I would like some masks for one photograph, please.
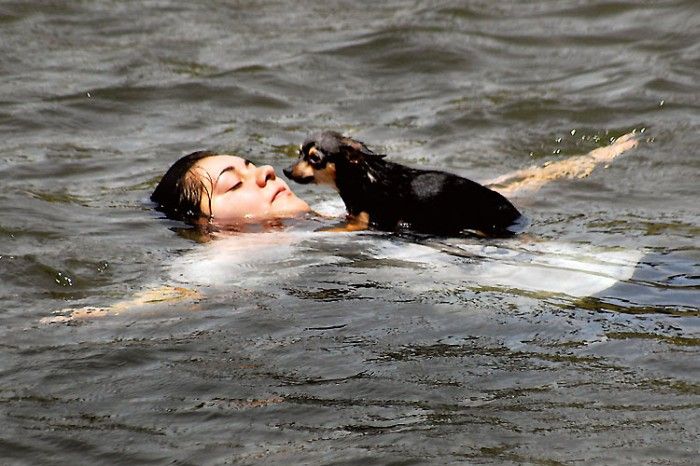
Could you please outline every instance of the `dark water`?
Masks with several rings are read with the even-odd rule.
[[[649,2],[563,0],[530,2],[288,2],[54,1],[0,2],[0,324],[0,464],[698,464],[700,425],[700,245],[699,241],[700,5],[692,0]],[[640,135],[640,147],[584,180],[554,184],[519,204],[532,220],[532,236],[585,254],[593,262],[613,250],[632,254],[632,275],[588,298],[534,291],[517,280],[508,286],[486,280],[490,271],[509,264],[516,273],[529,266],[514,243],[494,244],[414,240],[373,234],[339,236],[285,231],[268,245],[242,248],[239,238],[201,245],[174,231],[179,226],[155,214],[146,199],[166,167],[180,155],[201,148],[232,152],[281,169],[308,132],[327,128],[348,132],[405,163],[448,169],[478,179],[588,151],[633,129]],[[41,323],[63,308],[109,305],[166,283],[199,290],[200,299],[152,305],[118,315],[63,324]],[[296,191],[313,205],[335,201],[334,193],[304,186]],[[464,253],[465,248],[493,247],[512,256]],[[544,288],[556,286],[558,273],[541,280]]]

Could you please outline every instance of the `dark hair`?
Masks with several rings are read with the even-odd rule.
[[[151,195],[150,199],[158,205],[158,210],[163,211],[169,218],[188,221],[197,219],[202,216],[201,203],[202,193],[206,188],[202,181],[191,173],[191,168],[200,160],[217,154],[210,151],[197,151],[182,157],[173,164],[164,175]]]

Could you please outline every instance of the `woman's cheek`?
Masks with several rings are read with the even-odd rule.
[[[233,219],[238,218],[243,218],[247,216],[256,216],[265,213],[267,209],[263,199],[259,192],[252,192],[249,190],[239,190],[230,192],[216,200],[217,204],[214,210],[214,217],[221,219],[229,218]]]

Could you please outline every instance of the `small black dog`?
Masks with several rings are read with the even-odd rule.
[[[522,215],[507,199],[500,194],[468,179],[440,171],[415,169],[383,160],[384,155],[376,154],[363,143],[335,132],[326,131],[309,137],[299,149],[300,158],[296,163],[283,171],[287,177],[299,183],[328,184],[336,188],[344,202],[352,223],[356,229],[369,226],[390,231],[406,229],[418,232],[445,235],[457,235],[468,229],[490,236],[510,236],[517,232],[517,225],[522,222]]]

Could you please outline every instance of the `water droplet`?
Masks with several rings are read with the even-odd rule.
[[[54,280],[58,285],[65,286],[71,286],[73,285],[72,280],[71,278],[65,275],[58,271],[54,279]]]
[[[646,130],[645,126],[644,128],[643,126],[640,130],[640,134],[645,132]]]
[[[561,143],[562,139],[561,137],[558,138],[554,141],[557,143]]]
[[[659,107],[663,107],[665,103],[665,100],[661,100],[659,103]]]
[[[570,132],[570,133],[573,137],[576,133],[576,129],[572,129]]]
[[[88,98],[92,98],[91,94],[92,93],[88,92],[86,94]]]

